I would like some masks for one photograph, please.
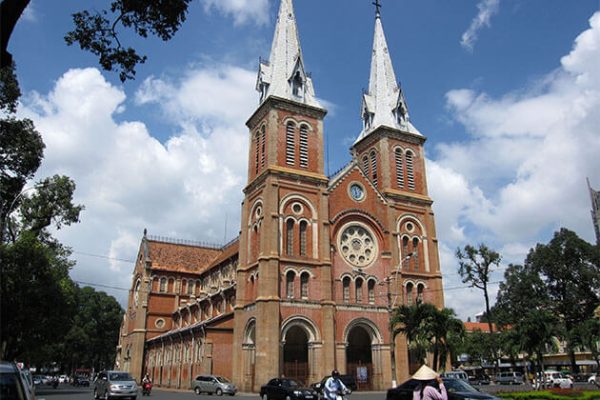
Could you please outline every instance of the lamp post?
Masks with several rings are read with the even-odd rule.
[[[402,267],[403,263],[409,260],[413,255],[412,251],[404,257],[399,263],[395,271],[394,276],[394,282],[396,286],[396,292],[392,303],[390,287],[391,281],[391,276],[388,276],[386,279],[388,286],[388,311],[390,319],[389,327],[390,339],[390,354],[391,358],[392,380],[392,387],[396,387],[396,370],[395,347],[395,338],[394,331],[393,327],[391,323],[391,318],[392,312],[396,304],[399,293],[398,286],[398,276]]]

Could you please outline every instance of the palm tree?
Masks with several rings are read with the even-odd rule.
[[[447,308],[439,310],[435,308],[431,312],[431,327],[434,339],[433,348],[434,352],[433,365],[434,369],[444,369],[448,355],[452,349],[451,344],[452,340],[449,340],[449,337],[454,336],[459,338],[464,336],[464,326],[461,320],[457,319],[454,310]]]
[[[432,304],[419,302],[415,305],[408,306],[403,304],[394,309],[390,323],[393,334],[392,341],[398,333],[403,333],[407,339],[409,348],[422,365],[426,357],[434,336],[431,328],[431,316],[436,308]]]

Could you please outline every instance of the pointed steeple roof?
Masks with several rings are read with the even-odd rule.
[[[361,117],[363,121],[363,129],[355,143],[357,143],[374,131],[383,126],[421,136],[421,134],[409,121],[408,109],[400,86],[397,82],[382,25],[379,9],[376,14],[369,86],[368,91],[362,95]]]
[[[261,60],[256,87],[260,94],[261,103],[271,96],[287,99],[316,107],[322,108],[315,96],[312,80],[305,71],[294,11],[291,0],[281,0],[269,61]]]

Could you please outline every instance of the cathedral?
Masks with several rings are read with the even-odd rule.
[[[333,369],[355,376],[360,390],[383,390],[407,378],[421,362],[411,355],[405,336],[392,337],[389,323],[392,309],[399,305],[425,301],[440,308],[445,306],[432,204],[427,188],[424,151],[425,136],[410,122],[406,100],[396,80],[377,3],[368,90],[362,96],[360,132],[351,147],[351,160],[338,172],[329,177],[324,174],[324,140],[323,121],[327,111],[318,100],[310,74],[305,70],[292,0],[281,0],[269,61],[260,61],[256,86],[261,102],[247,121],[249,146],[247,178],[241,210],[240,236],[224,246],[212,246],[148,236],[144,231],[133,273],[129,301],[121,329],[116,362],[116,368],[129,371],[139,380],[146,372],[158,386],[188,389],[197,374],[214,374],[230,378],[242,392],[256,392],[271,378],[284,375],[308,384],[318,381]]]

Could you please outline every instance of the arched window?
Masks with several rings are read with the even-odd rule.
[[[304,168],[308,168],[308,127],[305,125],[301,125],[300,128],[299,149],[300,159],[300,167]]]
[[[265,167],[266,155],[266,129],[264,125],[263,125],[261,129],[261,167]]]
[[[296,71],[292,80],[292,91],[294,96],[299,96],[300,98],[303,94],[303,81],[299,71]]]
[[[290,299],[294,297],[294,285],[295,273],[292,271],[288,271],[286,275],[286,298]]]
[[[368,282],[368,300],[370,304],[374,304],[375,302],[375,280],[371,279]]]
[[[260,137],[258,131],[255,136],[255,173],[258,174],[259,168],[260,148]]]
[[[404,236],[402,239],[402,254],[406,255],[410,254],[409,253],[408,245],[409,241],[408,237]]]
[[[364,174],[368,177],[369,175],[369,160],[367,156],[368,155],[365,155],[362,160],[362,166]]]
[[[424,285],[420,284],[417,287],[417,302],[419,303],[423,303],[424,289]]]
[[[407,305],[411,306],[412,304],[413,306],[413,285],[412,283],[408,283],[406,287],[407,301]]]
[[[161,293],[165,293],[167,289],[167,278],[164,277],[160,279],[159,292]]]
[[[355,282],[355,298],[357,303],[361,303],[363,298],[362,294],[363,286],[363,279],[361,278],[357,278]]]
[[[406,168],[407,172],[408,188],[411,190],[415,190],[414,168],[413,161],[413,154],[411,151],[407,151],[405,156],[406,160]]]
[[[371,177],[374,185],[377,186],[378,177],[377,174],[377,160],[376,153],[377,152],[373,151],[370,153],[371,169]]]
[[[194,293],[194,281],[190,280],[188,280],[187,283],[187,294],[189,295],[193,295]]]
[[[306,256],[307,252],[307,227],[308,225],[306,221],[301,221],[299,227],[300,252],[300,256]]]
[[[286,128],[286,165],[295,165],[295,124],[292,122],[288,122]]]
[[[293,256],[294,240],[294,227],[295,223],[293,219],[288,219],[286,223],[286,254],[291,256],[292,254]]]
[[[415,271],[418,270],[419,264],[419,243],[420,243],[418,238],[413,238],[413,245],[412,258],[414,266]]]
[[[308,299],[308,295],[309,273],[305,272],[301,274],[301,298],[304,299]]]
[[[395,156],[396,178],[396,183],[399,189],[400,188],[404,188],[404,177],[402,161],[402,151],[400,148],[396,148],[395,152]]]
[[[342,282],[343,284],[343,301],[345,302],[349,302],[350,300],[350,278],[348,277],[344,277]]]

